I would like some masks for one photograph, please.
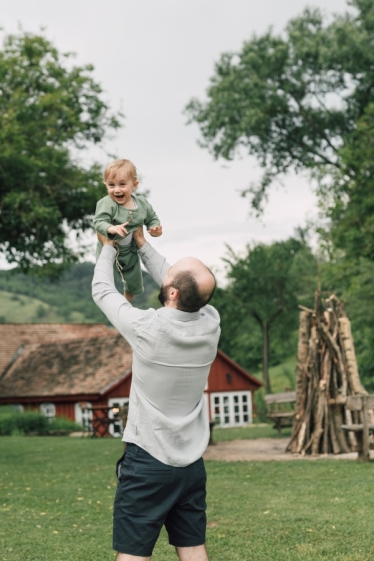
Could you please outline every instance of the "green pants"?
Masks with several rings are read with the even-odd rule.
[[[132,241],[128,246],[119,246],[119,251],[117,259],[121,269],[121,274],[119,271],[116,262],[115,262],[113,267],[115,284],[117,289],[122,292],[126,291],[128,293],[136,295],[144,292],[143,280],[140,262],[135,242]],[[97,260],[101,252],[103,246],[99,241],[96,250],[96,260]]]

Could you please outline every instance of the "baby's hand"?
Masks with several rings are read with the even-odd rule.
[[[113,225],[109,227],[108,226],[107,233],[110,234],[114,235],[117,234],[121,236],[121,237],[125,237],[128,233],[128,232],[125,227],[128,223],[129,222],[126,222],[120,225]]]
[[[148,229],[149,234],[154,237],[158,237],[162,235],[162,226],[155,226]]]

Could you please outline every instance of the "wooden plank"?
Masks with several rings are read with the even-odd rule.
[[[363,430],[363,424],[355,424],[353,425],[342,425],[342,427],[341,428],[346,431],[357,432],[362,432]],[[374,424],[368,424],[368,430],[370,431],[374,431]]]
[[[363,398],[363,408],[362,415],[363,419],[362,444],[362,448],[359,452],[358,459],[367,463],[370,459],[369,431],[368,410],[368,402],[367,398]]]
[[[296,392],[281,392],[283,393],[268,394],[264,396],[265,401],[267,404],[280,403],[291,403],[296,401]]]
[[[286,412],[270,413],[267,414],[267,417],[272,418],[289,418],[294,416],[295,414],[294,410],[289,412]]]
[[[356,395],[348,396],[347,399],[346,403],[346,407],[350,410],[355,411],[361,411],[363,402],[365,401],[369,410],[374,408],[374,395],[363,395],[358,394]]]
[[[346,406],[349,410],[354,411],[361,411],[362,409],[362,397],[364,396],[358,395],[347,396]]]

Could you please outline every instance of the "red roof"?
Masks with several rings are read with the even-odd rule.
[[[11,324],[0,324],[0,374],[12,359],[20,347],[29,344],[66,340],[89,338],[104,336],[113,332],[104,324]]]
[[[132,352],[130,346],[121,335],[112,335],[87,339],[27,345],[21,352],[17,359],[0,377],[0,398],[12,398],[54,396],[103,393],[130,372],[132,363]]]

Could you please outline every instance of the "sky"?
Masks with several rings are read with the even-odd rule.
[[[1,3],[0,26],[5,34],[18,32],[20,28],[28,32],[43,32],[61,52],[76,52],[76,65],[94,64],[93,78],[104,88],[103,96],[114,111],[122,111],[125,115],[124,127],[101,146],[81,155],[82,162],[99,161],[103,167],[110,161],[108,153],[134,161],[141,177],[141,187],[150,191],[149,199],[161,220],[164,235],[149,240],[172,263],[185,255],[193,255],[203,260],[224,278],[223,260],[227,244],[237,252],[243,252],[247,244],[255,242],[268,243],[291,236],[296,228],[316,215],[316,197],[307,177],[291,175],[284,180],[284,188],[272,187],[264,215],[259,219],[249,216],[249,202],[238,194],[262,174],[255,159],[247,157],[231,162],[215,161],[208,151],[198,146],[199,130],[196,125],[188,125],[183,109],[193,96],[203,100],[217,61],[223,52],[238,52],[245,40],[249,40],[253,34],[263,34],[271,26],[280,33],[290,19],[299,15],[307,5],[321,8],[327,13],[343,13],[347,8],[345,0],[314,0],[308,3],[301,0],[148,0],[67,0],[60,2],[45,0],[14,0]],[[92,242],[92,251],[87,254],[87,259],[94,260],[95,237],[92,233],[86,239]],[[7,267],[6,263],[0,256],[0,267]]]

